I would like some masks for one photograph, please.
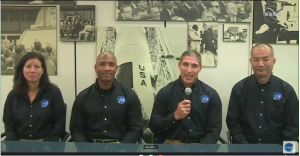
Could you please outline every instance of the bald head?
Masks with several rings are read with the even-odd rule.
[[[114,53],[110,52],[103,52],[99,54],[97,58],[96,63],[94,67],[98,78],[98,83],[112,83],[114,80],[115,75],[118,68],[117,62]]]
[[[263,43],[259,43],[252,48],[251,53],[250,63],[255,75],[258,79],[261,79],[259,83],[264,84],[270,77],[270,76],[272,73],[273,68],[276,62],[276,58],[274,58],[274,51],[271,45]]]
[[[113,54],[115,53],[109,52],[101,52],[97,57],[96,62],[97,64],[100,59],[101,61],[101,58],[109,56],[108,57],[114,58],[113,59],[115,60],[115,64],[117,62],[116,59],[115,55]]]
[[[251,52],[251,56],[253,56],[253,51],[266,51],[264,50],[270,51],[272,57],[276,56],[274,54],[274,50],[272,46],[268,44],[264,43],[258,43],[260,44],[256,44],[253,48],[252,46]]]

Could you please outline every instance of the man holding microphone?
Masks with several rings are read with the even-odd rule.
[[[220,134],[222,126],[222,106],[220,98],[217,92],[212,88],[198,79],[198,75],[202,68],[201,63],[201,58],[198,52],[189,50],[184,52],[181,56],[178,66],[180,70],[180,76],[178,80],[170,83],[159,91],[155,99],[149,125],[151,130],[158,139],[158,137],[163,138],[165,144],[193,143],[210,144],[216,144]]]

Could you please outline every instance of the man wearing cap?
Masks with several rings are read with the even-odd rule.
[[[252,48],[250,61],[254,74],[245,78],[234,85],[231,93],[226,121],[232,139],[232,143],[244,144],[251,143],[279,144],[283,145],[283,141],[295,141],[299,135],[299,101],[295,91],[292,86],[283,80],[277,77],[272,74],[273,67],[276,61],[274,54],[274,48],[270,45],[261,43],[256,45]]]

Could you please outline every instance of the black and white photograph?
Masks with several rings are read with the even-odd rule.
[[[197,52],[201,55],[201,62],[203,67],[215,67],[217,66],[218,52],[217,54],[218,48],[218,23],[216,22],[188,22],[188,48]]]
[[[8,0],[1,0],[1,5],[75,5],[77,0],[26,0],[22,1]]]
[[[188,22],[197,21],[209,21],[232,22],[251,22],[252,4],[250,0],[238,1],[228,1],[222,0],[214,1],[205,1],[201,0],[197,1],[193,1],[189,0],[185,1],[165,0],[141,0],[137,1],[116,1],[116,21],[131,21],[135,20],[140,21],[190,21]]]
[[[246,24],[224,24],[223,27],[223,41],[226,42],[245,42],[247,41],[248,29],[248,25]]]
[[[261,1],[254,1],[253,24],[253,37],[252,39],[253,43],[259,43],[280,44],[299,44],[299,0],[289,0],[271,1],[263,0]]]
[[[48,73],[50,75],[57,75],[57,7],[40,7],[36,6],[30,7],[14,7],[2,6],[1,9],[1,75],[14,75],[15,69],[23,55],[29,52],[40,52],[44,56]]]
[[[116,79],[123,84],[135,91],[140,99],[143,111],[144,125],[144,134],[142,138],[144,143],[151,143],[153,136],[151,131],[149,128],[149,121],[153,105],[154,99],[158,91],[169,83],[178,79],[180,72],[178,68],[178,59],[183,52],[187,50],[186,39],[187,41],[187,32],[185,28],[143,27],[97,27],[97,55],[103,52],[113,52],[117,58],[118,68],[116,75]]]
[[[95,5],[78,5],[74,6],[70,5],[68,6],[64,5],[66,6],[60,6],[60,41],[63,42],[72,42],[76,41],[81,42],[94,42],[95,40]]]

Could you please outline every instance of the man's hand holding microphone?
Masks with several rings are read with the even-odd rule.
[[[179,103],[177,108],[175,112],[174,113],[175,119],[178,120],[183,119],[190,113],[191,107],[191,101],[188,99],[190,99],[189,95],[190,96],[192,92],[191,88],[186,88],[185,91],[185,99]]]

